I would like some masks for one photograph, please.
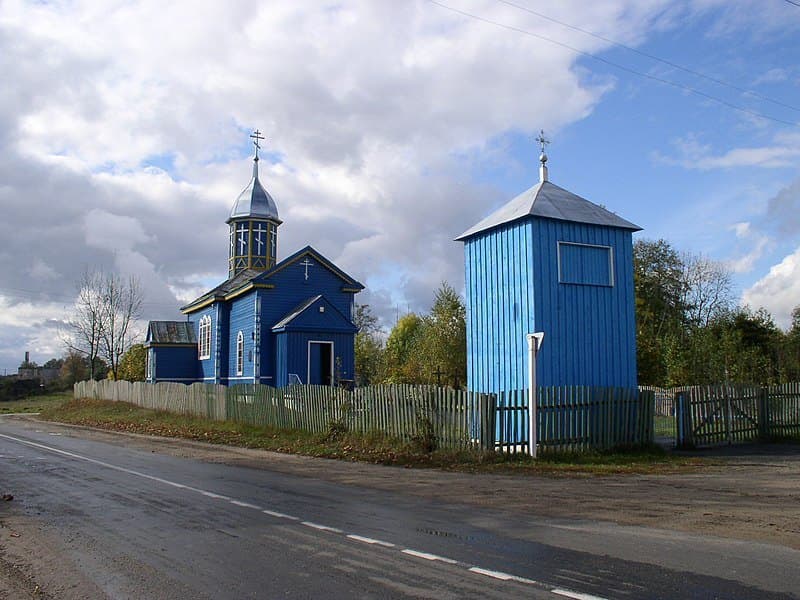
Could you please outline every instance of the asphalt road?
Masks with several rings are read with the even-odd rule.
[[[800,552],[783,547],[578,520],[549,519],[480,510],[453,502],[444,504],[355,485],[345,485],[294,475],[175,457],[130,446],[121,435],[118,445],[84,438],[80,430],[2,418],[0,424],[0,491],[14,491],[13,510],[40,521],[65,545],[76,568],[109,598],[533,598],[800,598]]]

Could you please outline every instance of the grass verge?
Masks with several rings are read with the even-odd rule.
[[[21,413],[34,413],[58,407],[67,402],[72,398],[73,392],[71,391],[60,392],[49,394],[38,395],[18,400],[0,402],[0,414]]]
[[[394,439],[381,434],[358,435],[333,427],[323,435],[294,430],[286,430],[227,421],[221,422],[141,408],[126,403],[97,400],[73,400],[41,411],[41,419],[127,432],[188,439],[227,445],[319,457],[400,466],[438,468],[461,471],[518,474],[546,474],[555,475],[584,474],[663,473],[695,470],[704,462],[700,458],[672,456],[657,448],[613,452],[573,453],[545,452],[537,461],[525,456],[473,450],[441,450],[426,452],[413,442]]]

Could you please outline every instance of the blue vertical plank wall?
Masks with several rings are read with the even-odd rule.
[[[538,252],[543,259],[535,261],[536,283],[534,288],[536,329],[545,332],[545,341],[537,361],[537,380],[540,385],[582,385],[636,388],[636,352],[632,257],[632,235],[631,230],[547,219],[533,219],[533,237],[536,241],[534,252]],[[578,257],[570,252],[559,254],[559,242],[571,244],[585,244],[590,249],[609,248],[613,264],[610,282],[607,262],[598,259],[601,255],[595,252],[588,253],[581,265],[570,264],[569,259]],[[562,278],[559,277],[559,258],[562,266]],[[571,277],[570,272],[574,275],[580,271],[581,277]]]
[[[199,322],[203,317],[208,316],[211,318],[211,350],[210,357],[206,359],[198,359],[198,376],[199,380],[207,383],[215,383],[216,370],[215,365],[216,359],[214,350],[217,342],[217,305],[212,305],[204,309],[196,312],[189,315],[189,319],[193,324],[197,340],[200,340],[199,329]]]
[[[272,318],[272,323],[276,322],[287,313],[293,309],[302,301],[319,294],[323,295],[344,315],[348,318],[352,318],[354,298],[354,293],[341,291],[345,286],[342,279],[329,270],[312,259],[314,265],[309,268],[309,279],[305,280],[305,267],[297,261],[273,274],[269,273],[268,283],[275,287],[267,291],[268,300],[264,307],[264,316],[268,311]]]
[[[157,381],[168,381],[184,383],[196,381],[197,377],[197,347],[163,347],[158,348],[157,358],[153,348],[149,349],[151,361],[154,361],[154,376]]]
[[[545,331],[545,340],[537,361],[537,383],[544,386],[569,385],[636,387],[636,356],[631,230],[552,219],[528,217],[488,230],[465,240],[465,279],[467,299],[467,374],[469,390],[492,393],[528,388],[526,333]]]
[[[289,374],[298,374],[303,384],[307,383],[308,377],[308,370],[307,359],[309,342],[315,341],[324,342],[333,342],[334,375],[338,375],[343,379],[353,379],[353,374],[350,365],[354,364],[354,348],[351,334],[347,333],[313,332],[306,331],[296,332],[292,331],[277,334],[277,366],[276,387],[287,386]],[[341,363],[341,372],[336,374],[336,362],[338,358]]]
[[[468,388],[473,391],[488,393],[523,388],[527,379],[525,334],[534,331],[535,323],[533,284],[533,271],[531,267],[532,227],[530,221],[518,221],[469,239],[465,243],[465,279],[468,317],[467,348],[468,361],[467,368]]]
[[[254,363],[252,358],[254,329],[254,311],[255,293],[247,293],[231,301],[230,305],[229,328],[230,334],[227,339],[227,351],[228,355],[227,366],[227,380],[230,385],[245,383],[254,383]],[[243,368],[241,376],[237,372],[237,338],[240,331],[243,335]]]

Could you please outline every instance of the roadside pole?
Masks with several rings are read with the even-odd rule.
[[[526,335],[528,346],[528,366],[529,396],[528,400],[529,404],[528,410],[529,422],[529,453],[531,457],[536,458],[537,454],[538,431],[537,426],[537,393],[536,370],[536,360],[538,352],[543,342],[544,336],[544,332],[538,332]]]

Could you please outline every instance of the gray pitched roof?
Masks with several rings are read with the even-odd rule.
[[[293,309],[273,326],[273,329],[278,329],[287,325],[310,306],[323,296],[320,294],[308,299]]]
[[[233,277],[226,280],[211,290],[189,303],[183,306],[180,310],[186,310],[193,306],[200,304],[211,298],[222,298],[227,294],[245,285],[263,272],[251,269],[245,269],[237,274]]]
[[[196,344],[196,338],[194,328],[192,323],[185,321],[150,321],[148,327],[147,342],[152,343],[186,344],[191,345]]]
[[[525,191],[457,237],[456,240],[463,240],[483,231],[511,222],[526,216],[542,217],[567,221],[628,229],[635,231],[642,230],[638,226],[599,206],[548,181],[543,181]]]
[[[261,183],[258,176],[258,158],[254,160],[253,177],[248,185],[240,194],[234,204],[229,217],[228,222],[234,219],[245,217],[268,218],[272,219],[280,223],[277,208],[274,200]]]

